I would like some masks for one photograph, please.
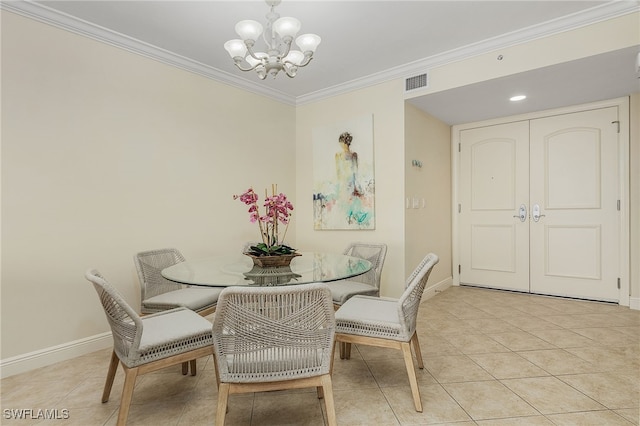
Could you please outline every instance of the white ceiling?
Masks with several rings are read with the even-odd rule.
[[[482,82],[411,99],[408,102],[450,124],[467,123],[592,102],[626,96],[631,93],[640,92],[640,74],[636,73],[635,59],[639,50],[638,46],[603,54]],[[520,102],[509,102],[510,96],[527,93],[527,100]]]
[[[556,32],[639,10],[638,1],[447,1],[303,1],[285,0],[275,9],[283,16],[294,16],[302,21],[302,33],[311,32],[321,35],[322,41],[311,64],[300,70],[294,80],[282,75],[262,81],[252,72],[244,73],[236,69],[222,45],[229,39],[236,38],[233,25],[242,19],[253,19],[264,23],[268,7],[263,1],[58,1],[49,0],[36,2],[2,1],[2,8],[45,21],[225,82],[293,104],[300,104],[349,89],[394,78],[411,76],[437,64],[460,59]],[[410,102],[450,124],[454,124],[616,97],[640,90],[634,64],[640,46],[621,51],[416,98]],[[530,98],[516,107],[504,103],[505,97],[516,91],[526,90]]]

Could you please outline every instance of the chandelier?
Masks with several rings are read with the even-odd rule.
[[[270,11],[266,16],[267,20],[266,29],[263,34],[263,27],[259,22],[251,20],[244,20],[237,23],[234,30],[242,39],[233,39],[226,42],[224,46],[238,68],[243,71],[255,70],[259,78],[264,80],[268,74],[275,78],[281,70],[285,72],[287,76],[293,78],[296,74],[299,67],[303,67],[309,64],[317,47],[322,40],[317,34],[304,34],[296,38],[295,41],[300,50],[291,50],[292,42],[301,26],[300,20],[290,17],[282,17],[274,11],[275,6],[280,4],[282,0],[265,0],[270,7]],[[261,33],[266,46],[266,51],[255,51],[254,46]]]

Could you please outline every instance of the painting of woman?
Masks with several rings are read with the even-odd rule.
[[[314,130],[314,229],[374,229],[374,208],[373,149],[372,115],[349,121],[345,124]],[[340,149],[330,152],[327,144],[329,137],[338,142]],[[332,154],[335,167],[326,167]]]

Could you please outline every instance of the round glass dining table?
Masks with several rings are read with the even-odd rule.
[[[340,254],[319,252],[301,252],[301,256],[295,257],[291,262],[290,266],[282,267],[263,267],[255,266],[251,258],[240,253],[233,255],[218,256],[182,262],[162,270],[161,275],[171,281],[179,283],[198,286],[221,287],[246,285],[259,286],[294,285],[315,282],[327,282],[345,279],[366,273],[372,268],[371,262],[355,257]]]

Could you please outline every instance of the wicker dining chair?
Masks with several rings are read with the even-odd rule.
[[[168,280],[162,276],[161,270],[186,260],[176,248],[161,249],[139,252],[133,257],[139,277],[141,292],[141,310],[142,314],[154,313],[178,307],[187,307],[203,316],[207,316],[215,311],[221,288],[210,288],[191,286],[185,286]]]
[[[336,312],[336,342],[341,343],[340,358],[345,359],[350,359],[351,344],[374,346],[398,349],[402,351],[413,397],[416,411],[423,412],[411,350],[412,344],[419,368],[424,368],[422,356],[416,331],[417,314],[426,284],[433,267],[438,263],[439,259],[435,254],[429,253],[421,262],[408,279],[405,290],[399,299],[373,297],[356,295],[345,302]]]
[[[367,260],[372,263],[372,267],[367,273],[344,280],[332,282],[330,288],[335,309],[337,309],[350,298],[355,295],[362,295],[379,296],[382,270],[386,256],[387,248],[386,244],[380,244],[360,243],[359,242],[350,244],[345,250],[343,254]]]
[[[224,426],[229,394],[236,394],[297,388],[316,387],[319,399],[324,397],[325,406],[329,425],[336,425],[336,420],[331,377],[334,346],[334,335],[335,320],[330,291],[326,284],[313,283],[292,286],[246,287],[228,287],[221,293],[213,323],[214,348],[218,390],[216,425]]]
[[[114,345],[102,398],[103,403],[108,401],[119,362],[124,370],[125,376],[118,417],[117,424],[122,425],[126,424],[135,384],[138,376],[171,366],[188,362],[191,366],[191,375],[196,376],[196,360],[213,354],[213,342],[210,322],[191,310],[182,307],[140,317],[122,297],[116,289],[106,281],[97,270],[90,270],[85,273],[86,279],[93,283],[111,328]]]

